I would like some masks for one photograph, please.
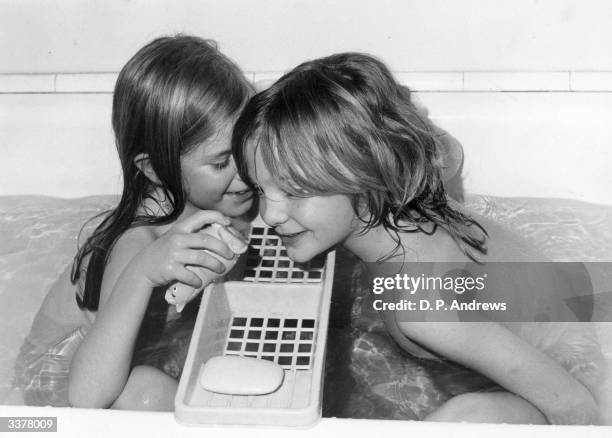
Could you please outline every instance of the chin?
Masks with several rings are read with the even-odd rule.
[[[297,263],[306,263],[314,258],[324,251],[324,249],[310,249],[302,248],[304,249],[293,247],[287,247],[287,256],[292,260]]]

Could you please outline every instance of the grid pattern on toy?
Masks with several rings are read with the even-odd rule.
[[[224,355],[237,355],[271,361],[276,363],[286,370],[309,370],[312,366],[314,354],[317,320],[313,318],[260,317],[233,317],[228,333]]]
[[[308,263],[297,265],[289,258],[280,238],[272,228],[263,226],[253,226],[249,238],[249,247],[247,251],[246,267],[243,280],[247,281],[260,282],[305,283],[321,282],[325,263],[325,255],[318,256]]]

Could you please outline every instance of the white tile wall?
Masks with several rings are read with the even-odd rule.
[[[421,91],[459,91],[463,90],[463,72],[398,72],[394,74],[398,81],[414,90]]]
[[[470,192],[506,196],[533,196],[569,198],[612,204],[612,174],[609,169],[612,158],[610,120],[612,112],[612,92],[450,92],[425,91],[414,94],[430,111],[430,117],[462,142],[466,158],[465,169],[466,187]],[[120,172],[110,124],[111,94],[77,94],[52,93],[48,94],[0,94],[0,195],[15,194],[41,194],[70,197],[117,192],[120,188]]]
[[[0,93],[37,93],[54,92],[54,87],[55,75],[51,74],[7,74],[3,75],[0,75]]]
[[[612,91],[612,72],[570,72],[571,84],[571,91]]]
[[[86,74],[57,74],[55,92],[111,92],[113,91],[118,74],[116,73],[90,73]]]
[[[282,76],[284,72],[279,71],[275,72],[253,72],[253,80],[257,90],[262,90],[268,87]]]
[[[418,93],[419,100],[430,110],[430,117],[462,142],[465,153],[465,187],[469,192],[492,194],[500,196],[557,197],[612,204],[612,173],[610,167],[612,160],[612,130],[610,126],[612,111],[612,93],[540,92],[447,92],[443,93]]]
[[[569,72],[464,72],[464,90],[471,91],[569,91],[570,87]]]
[[[229,0],[137,0],[102,2],[98,0],[49,0],[0,1],[0,28],[7,37],[0,38],[0,72],[34,72],[117,71],[135,51],[156,36],[179,32],[190,33],[217,40],[222,50],[247,71],[277,71],[309,59],[349,50],[358,50],[378,55],[397,71],[569,71],[612,70],[610,43],[612,39],[612,3],[608,0],[459,0],[333,0]]]
[[[0,195],[15,194],[41,194],[64,197],[75,197],[96,194],[117,193],[121,187],[121,173],[115,149],[111,125],[111,94],[63,94],[53,93],[49,94],[0,94],[0,148],[2,155],[0,162]]]
[[[255,73],[253,72],[244,72],[245,77],[250,81],[253,82],[255,81]]]
[[[394,72],[395,78],[415,91],[435,92],[440,91],[448,92],[463,91],[558,91],[590,92],[595,91],[608,92],[612,91],[612,72],[604,71],[557,72],[418,72]],[[118,73],[61,73],[39,74],[0,74],[0,93],[112,93]],[[282,75],[281,71],[273,72],[245,72],[245,76],[256,84],[258,89],[264,88],[270,85]]]

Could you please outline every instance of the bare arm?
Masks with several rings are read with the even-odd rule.
[[[398,322],[400,329],[406,336],[452,360],[470,367],[482,373],[512,392],[526,399],[543,412],[551,423],[566,424],[588,424],[597,422],[597,407],[591,393],[555,361],[545,354],[497,323],[491,322],[452,322],[444,323]]]
[[[145,246],[144,242],[128,238],[117,243],[104,275],[106,286],[101,289],[100,303],[95,321],[75,355],[71,365],[69,391],[69,397],[72,405],[80,407],[108,407],[118,397],[126,383],[129,374],[133,348],[153,287],[139,272],[138,260],[133,260],[137,253]]]
[[[202,282],[186,265],[202,266],[216,272],[223,272],[225,267],[221,262],[200,249],[209,249],[229,259],[234,255],[225,244],[211,236],[193,232],[207,223],[222,220],[222,216],[214,212],[203,212],[193,219],[189,218],[177,229],[155,240],[143,230],[125,234],[116,244],[104,274],[99,307],[95,321],[76,353],[71,365],[69,391],[69,398],[72,405],[82,407],[109,407],[121,393],[128,379],[134,346],[151,294],[155,287],[177,280],[194,287],[200,287]]]

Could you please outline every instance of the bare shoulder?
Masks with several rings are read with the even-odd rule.
[[[478,239],[485,238],[486,255],[474,249],[472,254],[481,262],[496,261],[517,262],[546,261],[546,257],[533,245],[528,242],[519,234],[500,223],[461,208],[462,213],[476,222],[475,224],[465,224],[465,233]],[[406,253],[401,255],[406,260],[425,262],[468,262],[472,260],[460,246],[466,246],[442,227],[438,226],[433,233],[403,233],[399,235]]]
[[[109,256],[107,264],[104,271],[100,294],[100,307],[105,302],[113,288],[119,276],[132,259],[143,249],[157,239],[157,235],[155,231],[155,227],[147,226],[141,226],[129,229],[119,238],[113,247]]]
[[[473,216],[486,231],[488,235],[487,242],[487,254],[484,261],[524,262],[542,261],[546,261],[546,257],[537,248],[530,244],[521,236],[503,225],[496,222],[490,219],[473,215]]]
[[[142,226],[132,228],[123,233],[123,234],[114,245],[110,253],[107,266],[107,269],[115,265],[119,265],[123,266],[128,262],[139,252],[158,238],[155,227],[149,226]]]
[[[414,261],[423,262],[464,262],[470,260],[449,233],[441,227],[437,227],[433,234],[420,233],[410,234],[405,233],[401,235],[402,243],[405,248],[410,248]],[[403,241],[406,237],[412,241],[408,244]]]
[[[113,248],[111,256],[117,252],[124,251],[132,246],[146,246],[158,237],[155,226],[137,226],[139,227],[134,227],[127,230],[120,236]]]

